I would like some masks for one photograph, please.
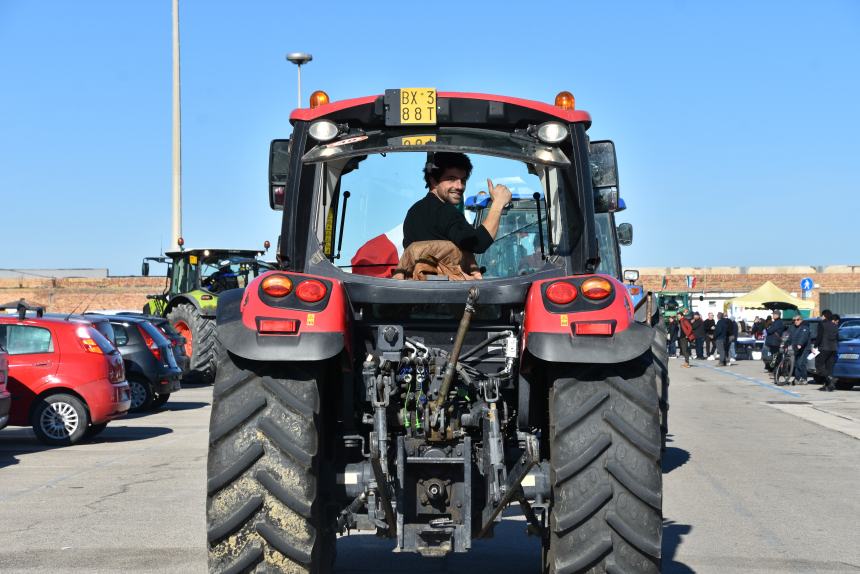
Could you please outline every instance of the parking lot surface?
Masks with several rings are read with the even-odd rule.
[[[670,440],[664,459],[664,572],[860,572],[860,550],[854,541],[860,514],[860,500],[854,495],[860,459],[860,390],[822,393],[816,387],[773,387],[756,361],[723,368],[706,361],[693,361],[694,368],[684,369],[671,360]],[[93,442],[53,450],[38,443],[30,429],[10,428],[0,432],[0,572],[186,573],[205,572],[204,494],[206,443],[211,387],[184,388],[161,411],[117,420]],[[524,522],[516,515],[507,516],[492,540],[476,542],[472,553],[435,560],[391,553],[392,543],[369,535],[350,536],[338,542],[337,573],[363,573],[492,571],[501,574],[539,571],[539,543],[524,535]]]

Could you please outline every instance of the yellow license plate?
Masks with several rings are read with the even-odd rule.
[[[432,142],[436,142],[436,136],[432,134],[426,135],[420,135],[404,137],[401,138],[401,145],[406,146],[420,146],[425,145]]]
[[[434,125],[438,122],[436,112],[437,106],[437,94],[435,88],[401,88],[394,90],[386,90],[385,94],[386,114],[386,125]]]

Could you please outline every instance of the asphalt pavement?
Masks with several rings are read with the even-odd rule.
[[[860,390],[823,393],[815,387],[775,387],[767,380],[759,362],[748,361],[722,368],[709,361],[694,361],[690,370],[671,359],[670,440],[664,458],[664,573],[816,572],[860,572],[860,549],[855,541],[860,518],[860,500],[855,496],[860,460]],[[68,448],[47,448],[38,443],[30,429],[10,428],[0,431],[0,572],[184,573],[205,572],[204,495],[206,443],[211,387],[184,388],[161,411],[114,421],[95,441]],[[392,543],[369,535],[354,535],[338,541],[337,573],[455,572],[538,573],[539,542],[525,536],[523,518],[512,513],[504,519],[492,540],[476,541],[472,553],[433,560],[391,552]]]

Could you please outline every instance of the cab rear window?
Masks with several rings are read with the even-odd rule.
[[[50,353],[54,351],[54,344],[50,329],[26,325],[0,325],[0,346],[6,349],[8,355],[14,355],[44,353]]]

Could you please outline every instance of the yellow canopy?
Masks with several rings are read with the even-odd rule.
[[[780,288],[770,281],[767,281],[760,287],[742,296],[727,301],[727,305],[748,308],[766,308],[765,303],[786,303],[795,306],[799,309],[813,310],[815,306],[814,301],[801,299],[792,296],[787,292]]]

